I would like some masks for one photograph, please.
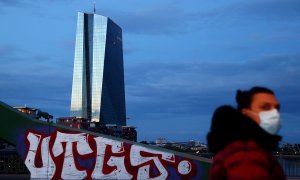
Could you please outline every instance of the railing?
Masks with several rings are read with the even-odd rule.
[[[0,175],[3,174],[29,174],[29,172],[26,167],[23,161],[19,156],[15,150],[0,150]],[[0,179],[2,179],[1,176]]]
[[[300,178],[300,156],[298,155],[277,155],[278,160],[282,167],[285,173],[288,178]]]

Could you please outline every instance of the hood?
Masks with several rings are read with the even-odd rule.
[[[207,140],[210,151],[216,154],[229,144],[235,141],[254,141],[262,148],[269,152],[275,151],[278,146],[278,142],[282,139],[281,136],[276,135],[272,135],[263,130],[258,124],[248,117],[244,115],[234,108],[230,106],[226,105],[220,107],[216,109],[213,115],[211,125],[210,131],[207,135]]]

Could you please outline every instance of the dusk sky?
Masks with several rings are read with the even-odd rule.
[[[109,17],[123,29],[123,38],[127,119],[127,124],[138,128],[138,141],[153,141],[161,136],[170,141],[185,141],[194,140],[206,143],[206,135],[209,130],[212,114],[219,105],[229,104],[235,106],[235,94],[237,89],[245,90],[255,86],[265,86],[274,90],[281,105],[282,128],[279,133],[283,138],[283,142],[300,143],[300,0],[219,0],[213,1],[193,0],[96,0],[97,13]],[[38,108],[51,114],[56,118],[69,116],[75,42],[77,12],[93,12],[93,0],[0,0],[0,100],[12,106],[25,106]]]

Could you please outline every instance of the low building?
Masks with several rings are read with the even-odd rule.
[[[38,119],[37,112],[38,114],[38,109],[34,108],[26,107],[27,106],[21,107],[23,106],[17,106],[19,107],[14,107],[12,108],[16,109],[21,112],[25,114],[26,114],[32,118],[37,119]]]
[[[168,141],[164,138],[157,138],[156,141],[156,145],[157,145],[161,146],[166,144],[167,142]]]
[[[49,121],[54,118],[53,117],[53,116],[46,112],[41,111],[40,109],[32,108],[24,106],[25,107],[20,106],[22,107],[14,107],[12,108],[16,109],[21,112],[31,117],[32,118],[36,119],[43,120],[43,119]]]
[[[61,117],[56,119],[56,123],[59,124],[66,126],[82,129],[87,129],[88,124],[88,120],[84,118],[70,117]]]
[[[61,117],[56,119],[56,123],[59,124],[75,128],[84,129],[93,132],[99,133],[116,137],[126,139],[132,141],[137,141],[137,133],[134,126],[119,126],[115,124],[106,124],[98,122],[92,122],[89,120],[85,118],[69,117]]]
[[[122,126],[121,138],[133,141],[135,141],[136,143],[137,139],[137,132],[135,127],[131,126]]]

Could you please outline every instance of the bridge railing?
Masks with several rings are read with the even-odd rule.
[[[300,156],[298,155],[276,155],[277,158],[283,169],[285,173],[288,178],[300,178]]]

